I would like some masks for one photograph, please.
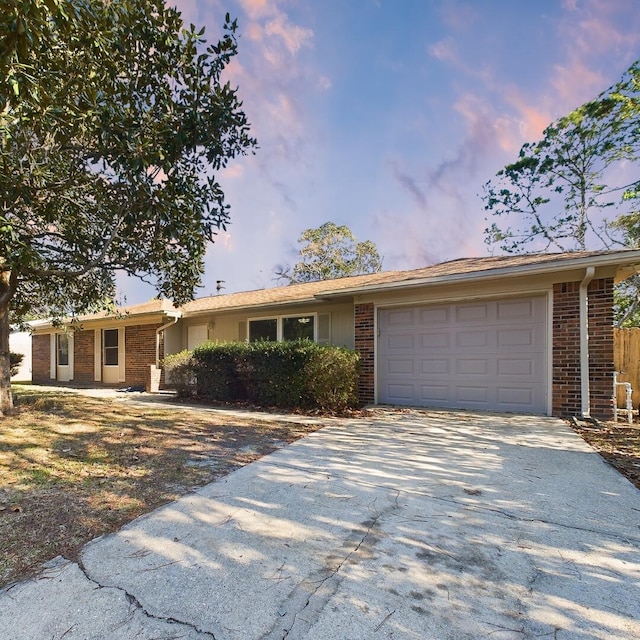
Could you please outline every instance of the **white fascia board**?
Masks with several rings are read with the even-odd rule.
[[[193,318],[206,315],[210,315],[219,313],[238,312],[249,312],[255,310],[266,308],[274,308],[286,306],[310,304],[317,303],[320,296],[314,296],[301,299],[273,302],[264,302],[253,304],[247,304],[235,306],[222,307],[218,307],[211,309],[205,309],[194,311],[188,311],[183,313],[183,318]]]

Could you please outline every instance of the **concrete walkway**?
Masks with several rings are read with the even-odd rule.
[[[81,566],[57,559],[35,580],[16,584],[0,593],[0,637],[4,640],[150,640],[154,639],[219,640],[321,640],[532,639],[640,639],[640,492],[610,467],[563,423],[557,419],[441,412],[377,410],[374,419],[335,421],[329,426],[127,526],[118,533],[92,542],[84,549]]]

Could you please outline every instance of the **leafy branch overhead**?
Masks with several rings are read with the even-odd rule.
[[[490,215],[485,240],[491,247],[510,253],[522,251],[567,251],[629,245],[628,224],[621,224],[620,216],[637,215],[640,180],[637,163],[640,155],[640,60],[630,67],[619,82],[596,98],[549,126],[540,141],[523,145],[516,162],[508,165],[485,185],[483,198],[485,209]]]
[[[609,249],[640,246],[640,175],[637,167],[640,156],[640,61],[636,61],[625,73],[619,82],[598,96],[548,127],[540,141],[523,145],[515,162],[508,165],[484,185],[483,201],[488,214],[485,241],[492,249],[508,253],[597,249]],[[633,317],[639,302],[638,282],[630,280],[616,290],[617,322],[624,325]]]
[[[48,0],[41,2],[2,2],[0,19],[8,28],[0,41],[0,335],[10,308],[14,321],[43,309],[56,315],[74,315],[113,297],[116,271],[153,281],[159,294],[181,303],[191,298],[203,271],[206,246],[230,221],[229,209],[215,174],[231,159],[256,147],[236,89],[223,80],[223,70],[237,53],[236,24],[227,14],[220,39],[209,45],[202,29],[184,25],[180,13],[160,0]]]
[[[371,241],[358,242],[348,226],[338,226],[332,222],[327,222],[316,229],[306,229],[297,241],[302,245],[299,251],[299,260],[292,268],[287,265],[276,267],[275,273],[277,280],[284,280],[291,284],[309,282],[379,272],[382,268],[382,261],[375,244]]]

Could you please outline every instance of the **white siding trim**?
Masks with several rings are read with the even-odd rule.
[[[119,367],[118,382],[125,382],[126,377],[125,364],[125,327],[120,327],[118,330],[118,363]]]
[[[55,380],[57,376],[57,341],[56,334],[52,333],[50,336],[50,379]]]
[[[71,382],[74,378],[74,334],[72,331],[68,336],[68,357],[69,375],[69,379]]]
[[[99,329],[94,329],[94,381],[99,382],[102,380],[102,331]]]

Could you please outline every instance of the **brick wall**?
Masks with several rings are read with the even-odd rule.
[[[355,350],[360,354],[361,370],[358,385],[358,396],[360,401],[364,403],[373,403],[375,398],[375,359],[374,306],[372,302],[365,304],[356,304],[354,313],[355,335]]]
[[[564,417],[581,415],[581,399],[580,354],[579,282],[555,284],[553,292],[553,348],[552,411],[553,415]],[[613,416],[612,388],[613,380],[613,279],[601,279],[592,281],[588,287],[589,365],[591,415],[596,418],[609,419]]]
[[[614,351],[613,320],[613,279],[594,280],[590,285],[588,290],[589,304],[589,354],[591,416],[602,419],[611,419],[614,415],[613,391]]]
[[[137,325],[127,326],[125,330],[125,385],[130,386],[145,386],[149,377],[150,365],[155,364],[156,354],[155,350],[156,340],[156,330],[161,324]],[[162,339],[160,349],[160,359],[164,356]]]
[[[50,337],[48,334],[32,335],[32,380],[34,383],[47,384],[51,383],[50,376]]]
[[[94,385],[94,330],[79,330],[74,333],[74,376],[73,383]]]

